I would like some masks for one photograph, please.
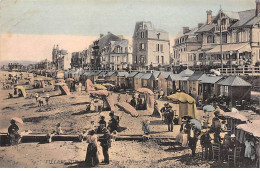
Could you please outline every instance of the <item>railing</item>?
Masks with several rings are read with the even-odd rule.
[[[227,27],[228,29],[227,25],[220,25],[222,26],[217,25],[216,27],[215,25],[215,32],[220,32],[220,26],[222,31],[227,31]]]
[[[217,69],[221,74],[226,75],[260,75],[260,66],[256,66],[258,67],[242,67],[234,68],[236,67],[232,68],[234,67],[230,68],[232,67],[228,68],[219,68]]]

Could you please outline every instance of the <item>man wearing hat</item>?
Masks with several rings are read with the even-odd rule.
[[[109,164],[109,155],[108,150],[111,146],[111,137],[109,133],[109,129],[108,131],[105,127],[104,131],[104,135],[100,137],[101,144],[100,144],[102,148],[104,159],[105,160],[101,163],[108,164]]]
[[[174,112],[171,107],[169,107],[166,112],[166,118],[168,126],[168,131],[173,132],[173,126]]]
[[[118,126],[118,122],[115,118],[114,111],[112,111],[109,113],[110,119],[108,124],[108,128],[110,132],[112,132],[116,130],[117,130]]]

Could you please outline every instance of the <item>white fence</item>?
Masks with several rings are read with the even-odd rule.
[[[216,70],[220,71],[221,74],[226,75],[245,75],[260,76],[260,66],[256,66],[258,67],[246,67],[230,68],[232,67],[228,68],[219,68]]]

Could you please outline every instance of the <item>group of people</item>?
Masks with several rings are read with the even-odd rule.
[[[133,95],[131,100],[129,104],[135,108],[137,110],[146,110],[146,104],[147,106],[146,101],[144,97],[143,99],[139,93],[137,98]]]
[[[87,138],[88,147],[87,148],[87,152],[85,160],[85,163],[87,167],[94,167],[99,164],[98,153],[98,141],[100,141],[100,144],[102,148],[104,159],[105,160],[101,163],[108,164],[109,164],[109,155],[108,151],[111,146],[111,142],[112,136],[111,134],[115,134],[119,126],[119,117],[115,115],[113,111],[112,111],[109,113],[110,119],[107,125],[107,122],[106,124],[105,117],[103,116],[100,117],[99,125],[97,129],[91,129],[93,130],[89,131],[89,134]],[[103,136],[99,137],[97,137],[96,133],[101,134],[103,134]]]
[[[160,109],[161,115],[162,120],[168,125],[168,131],[174,132],[173,131],[173,127],[174,123],[177,124],[178,124],[179,119],[178,118],[176,112],[177,111],[175,111],[171,108],[173,107],[168,104],[170,103],[166,103],[163,105],[165,106]],[[157,104],[158,103],[154,104],[157,105]]]
[[[37,103],[38,101],[38,106],[43,106],[44,102],[45,99],[46,105],[49,105],[49,100],[50,98],[49,93],[48,95],[47,93],[45,97],[41,97],[38,93],[35,93],[35,99]]]

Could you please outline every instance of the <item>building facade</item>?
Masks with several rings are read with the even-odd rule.
[[[52,52],[52,61],[53,69],[58,70],[67,70],[71,67],[70,62],[71,64],[71,54],[66,51],[67,50],[59,49],[59,47],[57,44],[56,46],[54,45]]]
[[[91,55],[90,60],[90,68],[94,69],[113,70],[124,70],[132,66],[132,47],[128,40],[123,38],[123,36],[121,36],[115,35],[109,32],[107,33],[109,34],[105,35],[101,34],[99,39],[95,41],[94,41],[92,45],[90,45],[88,54],[90,54]]]
[[[201,25],[199,24],[197,31],[195,31],[193,36],[197,37],[197,41],[201,43],[201,48],[195,49],[185,49],[189,57],[181,58],[177,51],[176,54],[179,60],[179,63],[187,63],[191,66],[199,65],[217,67],[219,68],[223,66],[226,67],[249,66],[255,65],[260,62],[260,0],[256,0],[256,8],[250,10],[235,12],[224,11],[220,9],[216,16],[212,16],[212,11],[207,11],[207,20],[205,24]],[[173,50],[180,50],[176,47],[185,48],[175,41],[175,45]]]
[[[147,22],[143,21],[141,22],[137,22],[135,28],[133,36],[133,69],[141,70],[144,69],[148,69],[151,67],[156,67],[160,68],[160,66],[169,65],[170,59],[170,48],[169,33],[163,30],[154,28],[154,27],[150,21]]]

